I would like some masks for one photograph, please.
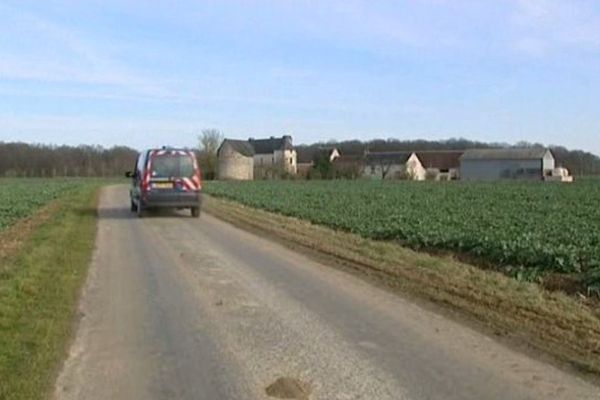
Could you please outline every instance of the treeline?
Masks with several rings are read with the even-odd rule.
[[[502,143],[488,143],[473,141],[465,139],[452,139],[439,141],[417,140],[378,139],[364,142],[359,140],[355,140],[335,142],[334,141],[317,143],[310,145],[296,146],[299,162],[308,162],[313,161],[321,148],[335,147],[344,155],[358,155],[363,154],[367,151],[375,152],[388,151],[413,151],[436,150],[463,150],[477,148],[498,148],[513,147],[517,148],[532,147],[547,147],[538,143],[520,142],[513,145]],[[600,157],[588,152],[577,150],[570,150],[561,146],[550,146],[557,161],[557,166],[565,167],[574,175],[580,176],[585,175],[600,175]]]
[[[105,177],[122,176],[124,172],[133,169],[137,156],[137,151],[128,147],[116,146],[108,149],[100,146],[57,146],[34,144],[0,142],[0,177],[57,177],[61,176],[74,177]]]

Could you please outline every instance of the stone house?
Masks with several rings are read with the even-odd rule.
[[[363,177],[371,179],[394,179],[417,180],[426,180],[426,170],[421,163],[415,152],[369,152],[365,156],[363,172]]]
[[[291,136],[285,135],[280,138],[271,137],[268,139],[249,139],[248,141],[254,150],[254,170],[256,178],[273,178],[285,173],[292,175],[297,175],[297,153],[293,146]]]

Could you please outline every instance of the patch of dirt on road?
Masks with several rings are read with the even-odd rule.
[[[290,377],[280,377],[265,389],[267,395],[274,398],[285,399],[308,400],[311,392],[312,392],[311,386],[307,383]]]

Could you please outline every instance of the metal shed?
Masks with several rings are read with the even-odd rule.
[[[541,148],[527,148],[523,149],[515,148],[503,148],[501,149],[473,149],[465,151],[460,160],[460,175],[462,180],[489,180],[512,179],[542,180],[544,176],[550,173],[555,167],[555,157],[549,149]]]

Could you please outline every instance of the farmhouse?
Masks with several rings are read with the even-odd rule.
[[[293,147],[291,136],[286,135],[280,138],[258,139],[250,138],[248,141],[225,139],[218,150],[219,169],[218,174],[219,179],[250,180],[257,178],[273,178],[285,173],[295,175],[297,171],[297,154]]]
[[[253,180],[254,176],[254,150],[248,141],[225,139],[220,146],[217,153],[218,159],[218,180]]]
[[[426,170],[428,179],[437,180],[455,180],[459,179],[460,167],[460,158],[464,151],[417,151],[415,153],[422,165]]]
[[[507,148],[505,149],[476,149],[466,150],[460,158],[460,176],[462,180],[488,180],[511,179],[542,180],[544,177],[552,174],[555,168],[555,159],[552,153],[549,149],[541,148],[527,148],[523,149],[513,148]]]
[[[363,177],[373,179],[396,179],[419,180],[425,180],[426,176],[426,171],[416,154],[412,152],[368,152],[365,157],[365,166],[363,170]]]

